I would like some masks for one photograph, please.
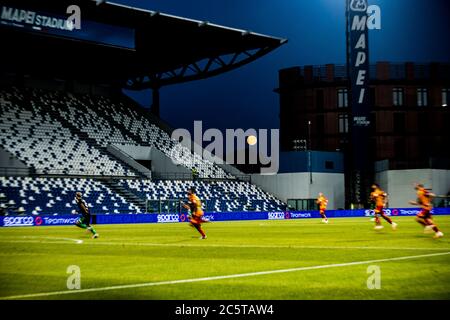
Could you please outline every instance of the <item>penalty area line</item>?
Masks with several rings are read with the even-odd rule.
[[[19,295],[0,297],[1,300],[23,299],[73,294],[118,290],[139,288],[148,287],[168,285],[190,283],[212,281],[219,280],[241,278],[286,273],[297,272],[302,271],[323,269],[343,267],[368,264],[416,259],[425,258],[448,255],[450,252],[445,252],[443,253],[438,253],[421,255],[409,256],[361,261],[333,264],[313,266],[274,270],[255,272],[236,274],[217,276],[198,278],[156,282],[151,282],[135,284],[111,286],[96,288],[73,290],[58,291],[38,293]]]

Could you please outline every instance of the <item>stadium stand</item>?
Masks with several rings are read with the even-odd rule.
[[[74,94],[48,90],[11,87],[0,91],[0,103],[2,118],[0,125],[1,131],[0,140],[7,150],[19,157],[24,162],[42,173],[52,173],[65,166],[63,173],[120,176],[136,176],[135,172],[107,153],[106,147],[113,143],[151,146],[156,147],[171,159],[174,155],[176,142],[164,131],[155,125],[132,105],[126,106],[121,102],[117,103],[107,98],[91,95]],[[189,168],[195,168],[201,178],[231,178],[232,176],[211,162],[191,153],[186,147],[178,146],[184,156],[178,159],[180,164]],[[50,150],[50,156],[44,154],[44,150]],[[67,153],[58,150],[73,150]],[[51,149],[59,143],[59,148]]]
[[[90,207],[93,213],[115,213],[136,212],[136,207],[132,204],[128,204],[125,199],[115,193],[98,181],[92,179],[74,178],[43,178],[21,177],[0,177],[0,193],[4,194],[8,200],[7,203],[0,204],[5,208],[9,207],[16,211],[23,213],[38,215],[39,214],[61,214],[74,213],[76,208],[74,197],[76,191],[83,190],[83,195]]]
[[[17,88],[13,87],[8,90],[0,90],[0,141],[2,146],[38,173],[43,174],[70,174],[136,176],[133,171],[126,167],[79,136],[74,134],[51,114],[46,110],[50,107],[63,102],[57,100],[57,95],[53,92],[35,89],[23,89],[22,93]]]
[[[120,184],[134,192],[142,198],[149,200],[159,200],[182,199],[186,198],[186,190],[192,187],[195,187],[197,195],[202,199],[205,210],[213,212],[248,211],[275,211],[282,210],[283,206],[282,202],[253,185],[248,182],[236,181],[212,181],[208,182],[198,181],[191,181],[169,180],[165,181],[137,180],[121,180]]]
[[[142,111],[131,106],[125,106],[123,102],[116,103],[105,97],[90,97],[84,96],[80,99],[89,99],[89,102],[103,115],[110,119],[115,120],[109,124],[120,128],[124,132],[129,132],[134,136],[134,141],[122,141],[121,143],[127,144],[128,143],[151,146],[155,147],[171,159],[174,155],[176,142],[171,139],[168,133],[158,127],[145,116]],[[187,148],[177,145],[185,156],[179,160],[180,164],[189,168],[194,168],[198,171],[201,178],[231,178],[232,176],[228,174],[221,168],[196,154],[192,154]]]
[[[284,204],[249,182],[239,181],[220,167],[179,145],[182,157],[177,159],[179,163],[190,169],[194,168],[200,177],[197,181],[175,180],[148,180],[106,150],[109,144],[123,144],[154,147],[163,152],[168,158],[173,159],[176,144],[165,130],[161,129],[140,107],[102,96],[33,88],[21,88],[9,86],[0,89],[0,139],[1,147],[16,157],[32,170],[32,177],[0,177],[0,209],[9,213],[46,214],[66,214],[75,211],[74,196],[75,191],[82,191],[93,213],[143,213],[147,211],[146,201],[186,199],[186,189],[196,186],[198,196],[204,201],[204,210],[213,212],[248,211],[283,211]]]
[[[45,214],[62,214],[73,213],[76,208],[74,200],[74,193],[81,190],[85,199],[91,208],[92,213],[103,213],[107,214],[122,213],[144,213],[145,209],[136,204],[129,201],[106,185],[103,181],[82,178],[0,177],[0,192],[7,200],[0,203],[3,210],[9,209],[10,213]],[[211,212],[253,211],[277,211],[284,210],[283,203],[250,183],[237,181],[199,181],[161,180],[157,181],[134,179],[122,179],[119,183],[142,199],[151,200],[182,200],[186,198],[186,190],[191,187],[195,187],[198,195],[203,201],[204,210]]]

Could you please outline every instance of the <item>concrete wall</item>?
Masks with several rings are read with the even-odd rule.
[[[136,160],[151,160],[151,157],[152,147],[146,146],[126,145],[122,144],[116,144],[112,145],[114,146],[131,157]]]
[[[19,175],[28,175],[29,173],[29,168],[12,154],[6,150],[2,148],[0,148],[0,175],[10,175],[14,176]]]
[[[251,175],[252,182],[266,191],[274,195],[281,200],[285,202],[289,199],[313,199],[317,198],[319,192],[323,192],[329,200],[328,209],[332,210],[337,209],[344,208],[345,204],[345,181],[344,174],[336,173],[315,173],[313,175],[313,183],[310,185],[310,177],[309,173],[283,173],[271,176],[265,175]]]
[[[408,201],[416,199],[416,194],[413,188],[413,183],[422,183],[428,190],[428,188],[433,190],[431,191],[437,195],[446,195],[450,190],[450,170],[426,169],[417,169],[413,170],[395,170],[383,171],[376,174],[376,180],[380,185],[389,195],[389,207],[400,207],[404,208],[415,207],[408,204]]]
[[[339,152],[309,151],[291,151],[289,152],[280,152],[280,164],[279,173],[302,172],[309,172],[310,169],[314,172],[331,173],[344,173],[344,165],[343,154]],[[325,164],[329,161],[333,168],[327,168]],[[308,167],[309,161],[309,155],[311,158],[311,168]]]
[[[124,162],[132,168],[139,172],[143,175],[149,178],[153,177],[152,176],[151,171],[147,168],[136,161],[135,162],[135,158],[128,153],[122,149],[122,145],[108,145],[107,149],[109,153],[113,155],[117,158]]]
[[[175,164],[172,159],[168,157],[162,152],[155,148],[152,148],[151,150],[152,172],[155,172],[157,174],[173,174],[183,176],[185,179],[192,178],[192,173],[190,169],[181,165]]]
[[[125,145],[121,144],[116,144],[111,147],[119,149],[121,153],[125,154],[127,156],[132,159],[136,164],[134,167],[136,170],[138,166],[142,167],[140,171],[148,171],[148,169],[133,160],[145,160],[151,161],[151,171],[154,175],[155,179],[162,176],[167,176],[167,174],[173,175],[175,179],[177,175],[183,177],[184,179],[188,179],[192,178],[192,173],[190,169],[183,166],[175,164],[173,161],[162,152],[155,148],[146,146]],[[111,153],[112,150],[109,150],[110,146],[109,145],[108,149]]]

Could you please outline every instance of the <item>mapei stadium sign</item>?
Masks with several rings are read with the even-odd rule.
[[[4,6],[1,7],[1,17],[0,21],[2,25],[8,25],[18,27],[28,26],[36,30],[40,30],[43,28],[48,28],[69,31],[77,30],[81,29],[81,9],[76,5],[72,5],[67,8],[66,13],[71,16],[64,17],[40,13],[33,11]]]

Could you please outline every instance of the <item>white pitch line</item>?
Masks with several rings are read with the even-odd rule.
[[[74,242],[77,244],[82,244],[84,240],[71,238],[57,237],[52,237],[34,236],[24,236],[23,238],[41,239],[49,239],[49,240],[53,239],[58,240],[62,240]]]
[[[152,282],[136,284],[123,285],[95,288],[75,290],[71,290],[48,292],[1,297],[0,298],[2,300],[21,299],[43,297],[71,294],[87,293],[92,292],[106,291],[126,289],[147,287],[167,285],[200,282],[248,277],[283,273],[332,268],[343,267],[368,264],[386,262],[406,260],[423,258],[447,255],[450,254],[450,252],[446,252],[442,253],[438,253],[422,255],[410,256],[363,261],[323,265],[304,267],[285,269],[264,271],[247,273],[208,277],[156,282]]]
[[[85,245],[122,246],[137,246],[160,247],[167,247],[182,248],[186,247],[199,248],[247,248],[290,249],[328,249],[332,250],[337,249],[350,250],[354,249],[359,250],[384,250],[427,251],[439,251],[450,250],[450,248],[404,247],[383,247],[379,246],[375,247],[371,246],[324,246],[292,245],[269,245],[225,244],[209,244],[205,245],[188,243],[157,243],[135,242],[98,242],[94,240],[88,243],[84,242]],[[35,243],[58,244],[72,244],[65,241],[56,241],[34,240],[0,240],[0,243]],[[82,241],[79,244],[83,243],[82,239],[77,241]],[[69,239],[67,238],[57,238],[60,239]]]

